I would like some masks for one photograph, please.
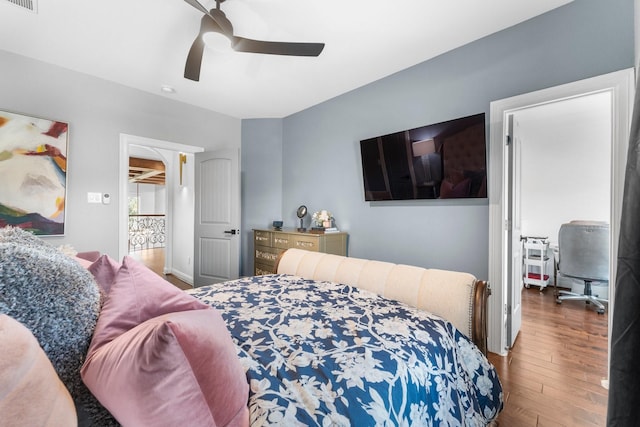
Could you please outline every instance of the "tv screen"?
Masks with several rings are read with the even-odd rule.
[[[485,113],[481,113],[360,141],[365,201],[389,200],[487,198]]]

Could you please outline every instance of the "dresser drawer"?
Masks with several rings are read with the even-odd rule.
[[[273,267],[278,256],[282,251],[282,249],[263,246],[255,246],[255,262],[259,263],[264,265]]]
[[[292,240],[292,245],[289,247],[293,248],[302,249],[310,251],[319,251],[319,237],[316,235],[302,236],[304,235],[295,235],[291,236]]]
[[[267,231],[260,231],[256,230],[254,233],[254,245],[255,247],[260,246],[264,246],[269,247],[273,246],[272,241],[272,233]]]
[[[294,246],[291,245],[294,238],[292,235],[282,233],[274,233],[272,237],[272,246],[278,248],[283,249],[287,249]]]
[[[254,275],[258,276],[259,275],[275,274],[275,266],[271,265],[267,265],[257,262],[256,261],[254,268]]]

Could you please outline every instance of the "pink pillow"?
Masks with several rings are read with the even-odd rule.
[[[76,410],[71,396],[59,378],[52,364],[29,329],[16,320],[4,314],[0,314],[0,384],[0,424],[5,427],[32,426],[77,426]]]
[[[87,251],[83,252],[77,252],[76,257],[87,260],[87,261],[92,262],[96,261],[101,255],[99,251]]]
[[[129,256],[125,256],[121,265],[116,273],[105,302],[100,313],[89,349],[89,353],[106,344],[125,332],[150,319],[167,313],[211,308],[209,306],[181,290]]]
[[[224,321],[216,310],[209,308],[205,310],[185,311],[166,314],[148,320],[89,353],[81,371],[82,378],[89,389],[120,423],[126,426],[176,426],[185,425],[210,426],[249,426],[248,395],[249,388],[245,374]]]
[[[71,257],[76,260],[83,268],[88,269],[92,264],[92,262],[87,260],[86,259],[75,256]]]
[[[121,264],[114,260],[106,254],[101,256],[87,267],[106,296],[109,292],[109,291],[117,273],[121,266]]]

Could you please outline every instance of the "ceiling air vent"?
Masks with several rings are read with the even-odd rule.
[[[5,0],[8,2],[12,4],[28,10],[32,12],[37,13],[37,0]]]

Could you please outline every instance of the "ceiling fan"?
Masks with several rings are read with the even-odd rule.
[[[217,32],[222,34],[230,40],[232,49],[239,52],[257,53],[279,55],[302,56],[318,56],[324,48],[324,43],[311,43],[264,41],[245,38],[234,35],[232,24],[220,7],[225,0],[216,0],[216,8],[208,10],[196,0],[186,0],[184,1],[204,14],[201,20],[200,32],[194,41],[187,56],[184,77],[194,81],[199,81],[203,53],[205,45],[203,35],[209,32]]]

